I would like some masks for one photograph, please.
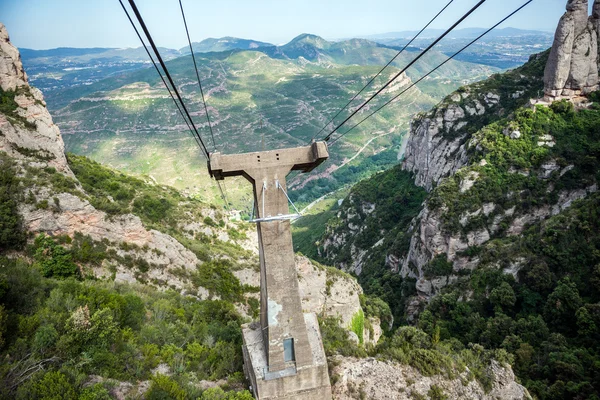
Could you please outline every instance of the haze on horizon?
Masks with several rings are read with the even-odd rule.
[[[317,0],[225,0],[206,2],[183,0],[192,41],[200,41],[209,37],[231,36],[282,44],[302,33],[311,33],[330,39],[358,37],[389,32],[421,29],[449,0],[428,0],[423,2],[388,0],[372,0],[368,3],[351,0],[329,0],[325,2]],[[7,26],[12,42],[20,48],[43,49],[62,47],[140,47],[139,42],[117,0],[82,1],[78,0],[0,0],[0,21]],[[158,46],[178,49],[186,46],[186,37],[177,0],[138,0],[137,4]],[[536,0],[502,26],[533,30],[553,31],[565,9],[566,0]],[[521,5],[526,0],[489,0],[458,28],[489,27]],[[475,4],[478,0],[456,0],[431,27],[440,29],[448,27]]]

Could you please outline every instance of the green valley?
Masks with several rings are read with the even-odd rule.
[[[307,143],[344,104],[397,52],[365,40],[355,40],[333,43],[312,35],[302,35],[284,46],[259,48],[255,51],[232,50],[227,52],[199,54],[198,60],[213,126],[217,150],[226,153],[253,151],[272,146],[283,147]],[[124,171],[140,175],[148,175],[160,183],[168,184],[209,201],[218,199],[217,189],[209,180],[198,149],[153,69],[143,69],[89,85],[51,92],[47,99],[54,118],[63,133],[68,151],[87,156]],[[495,69],[470,63],[451,62],[425,82],[421,89],[412,89],[403,97],[336,144],[330,162],[307,180],[303,177],[291,181],[292,195],[302,204],[307,204],[324,194],[356,181],[395,163],[401,142],[413,114],[428,108],[441,97],[457,87],[489,75]],[[193,65],[189,56],[171,60],[168,64],[211,151],[213,147],[194,76]],[[381,104],[431,67],[445,59],[441,53],[431,53],[389,88],[376,104]],[[240,182],[228,185],[228,194],[235,207],[248,211],[251,206],[248,186]],[[416,55],[407,51],[356,102],[365,98]]]

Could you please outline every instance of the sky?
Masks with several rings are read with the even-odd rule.
[[[349,38],[389,32],[421,29],[449,0],[211,0],[182,0],[192,40],[199,41],[209,37],[231,36],[282,44],[302,33],[313,33],[328,39]],[[13,44],[20,48],[45,49],[60,47],[139,47],[139,42],[122,9],[118,0],[0,0],[0,21],[6,25]],[[187,43],[180,12],[178,0],[137,0],[136,3],[154,39],[158,46],[179,49]],[[560,17],[564,13],[566,0],[536,0],[502,26],[553,32]],[[527,0],[488,0],[458,28],[492,26]],[[478,0],[455,0],[431,28],[447,28],[475,4]]]

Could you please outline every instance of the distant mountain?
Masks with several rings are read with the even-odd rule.
[[[488,34],[487,37],[508,37],[531,36],[554,36],[551,32],[528,30],[524,30],[516,28],[506,27],[508,28],[498,29],[493,31]],[[384,39],[392,39],[413,38],[419,31],[401,31],[399,32],[391,32],[379,34],[364,36],[364,38],[373,40]],[[488,29],[483,28],[466,28],[453,31],[448,36],[448,38],[475,38]],[[446,31],[442,29],[426,29],[420,36],[420,38],[429,38],[438,37]]]
[[[117,75],[134,70],[148,67],[150,62],[147,54],[143,47],[137,48],[59,48],[44,50],[20,49],[22,60],[32,83],[47,94],[52,91],[83,85],[88,85],[108,77]],[[170,60],[182,56],[178,50],[159,48],[162,57],[166,60]]]
[[[148,58],[147,54],[143,47],[133,48],[70,48],[66,47],[46,50],[20,49],[23,62],[30,66],[35,66],[40,65],[49,66],[60,65],[77,66],[77,64],[87,64],[95,62],[147,62]],[[177,50],[159,47],[160,54],[166,59],[171,59],[181,56],[181,53]]]
[[[219,52],[237,49],[244,50],[252,50],[264,47],[271,47],[275,45],[269,43],[253,40],[230,37],[224,37],[220,38],[208,38],[200,42],[193,42],[192,46],[195,52],[205,53],[208,52]],[[182,54],[190,54],[189,47],[185,46],[178,51]]]
[[[34,59],[44,57],[69,57],[103,53],[109,51],[117,49],[113,48],[79,48],[61,47],[52,49],[42,50],[25,49],[25,48],[20,49],[20,52],[22,59]]]

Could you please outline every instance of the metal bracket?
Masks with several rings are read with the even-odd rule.
[[[254,218],[254,212],[256,208],[256,202],[253,206],[252,215],[252,219],[248,222],[254,222],[254,223],[275,221],[284,220],[290,220],[300,218],[302,215],[291,200],[286,192],[280,184],[279,180],[275,180],[276,188],[281,190],[284,194],[288,201],[292,206],[296,212],[296,214],[290,214],[284,215],[280,214],[276,216],[272,216],[260,218]],[[265,192],[267,188],[266,182],[263,182],[263,187],[261,195],[262,199],[262,215],[265,216],[265,208],[264,210],[265,202]]]

